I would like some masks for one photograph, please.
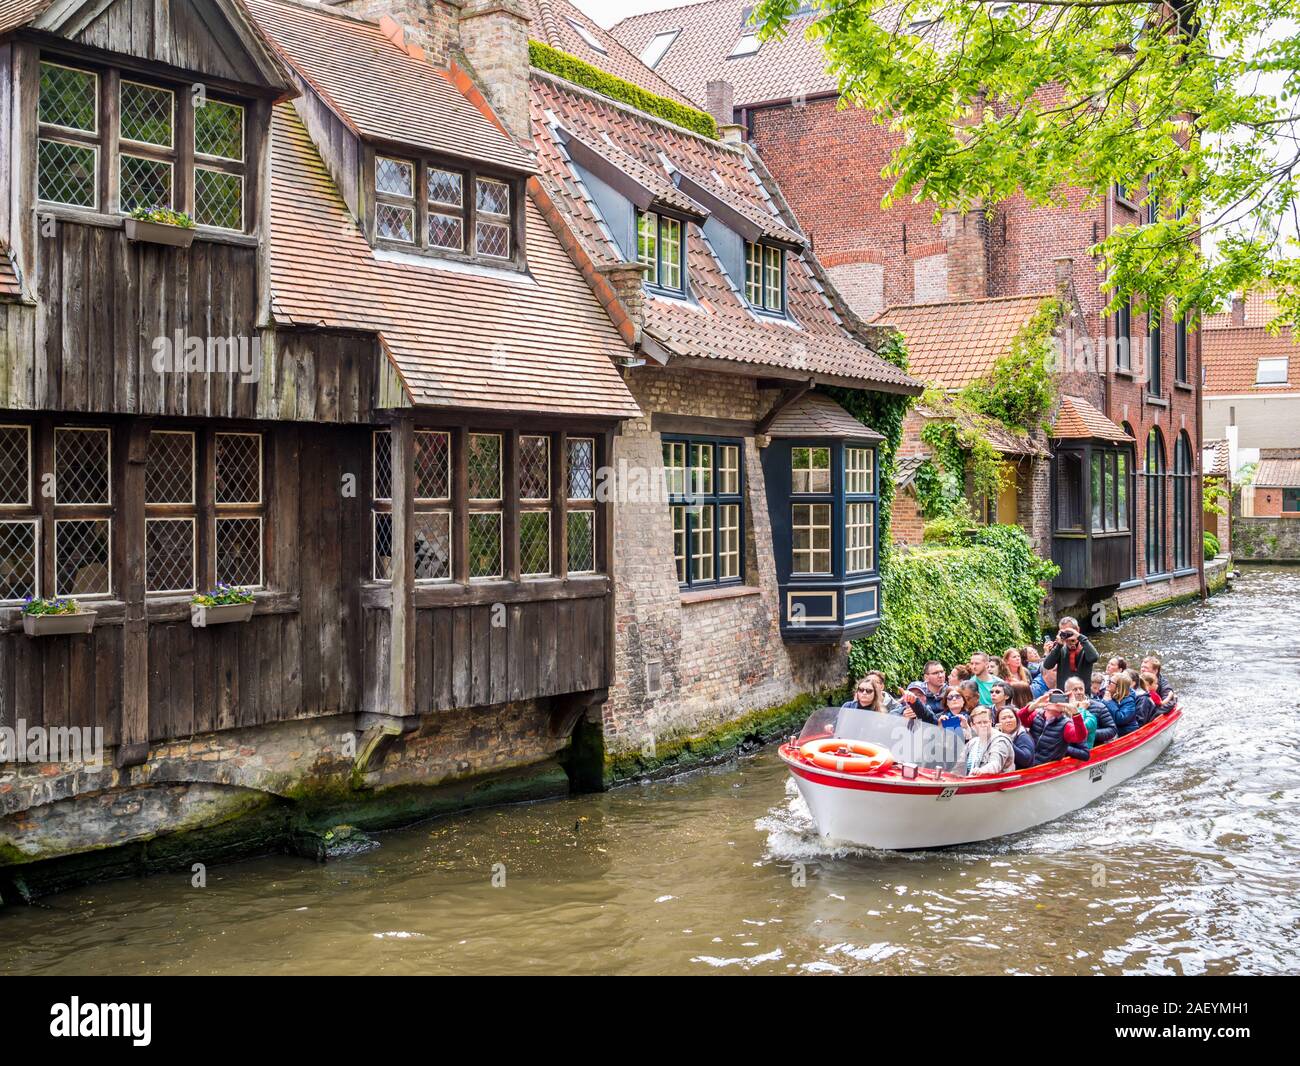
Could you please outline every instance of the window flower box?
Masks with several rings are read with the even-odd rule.
[[[211,592],[193,597],[191,604],[191,625],[196,628],[203,628],[222,624],[247,622],[254,613],[254,598],[251,592],[229,586],[219,585]]]
[[[88,634],[94,629],[96,611],[81,609],[74,600],[57,599],[28,599],[22,610],[24,634],[31,637],[53,635]]]
[[[161,208],[149,209],[138,209],[124,221],[127,238],[132,241],[145,242],[187,249],[192,244],[195,234],[195,224],[188,215]]]

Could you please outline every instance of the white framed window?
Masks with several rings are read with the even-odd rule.
[[[684,495],[686,491],[686,444],[682,442],[664,442],[663,451],[667,492],[671,495]]]
[[[673,505],[670,509],[672,525],[673,543],[675,567],[678,583],[684,585],[687,581],[687,570],[686,566],[687,548],[686,542],[687,536],[686,511],[685,505]]]
[[[741,530],[740,523],[740,506],[736,504],[720,504],[719,509],[719,526],[718,575],[720,580],[736,579],[740,577],[740,562],[741,558],[740,543]]]
[[[699,504],[691,508],[692,521],[691,536],[691,582],[706,582],[714,580],[714,563],[715,507],[711,504]]]
[[[469,574],[471,580],[495,579],[502,577],[502,513],[498,510],[488,511],[471,511],[468,516]]]
[[[874,504],[869,502],[851,502],[846,504],[846,569],[848,573],[863,573],[874,569]]]
[[[59,597],[100,597],[110,595],[112,588],[112,538],[111,519],[105,518],[54,519],[55,548],[55,595]]]
[[[213,545],[213,573],[216,583],[248,588],[262,587],[265,583],[264,558],[263,439],[261,433],[229,432],[214,434],[214,483],[215,509]]]
[[[1257,361],[1257,371],[1255,384],[1286,384],[1288,380],[1289,362],[1288,356],[1278,357],[1262,358]]]
[[[415,167],[414,162],[376,154],[375,161],[375,220],[377,237],[403,243],[416,243],[415,186]]]
[[[146,517],[146,592],[158,594],[194,593],[196,585],[197,552],[196,545],[196,522],[194,517]]]
[[[739,456],[740,450],[738,445],[720,445],[718,449],[718,493],[725,495],[736,494],[740,491]]]
[[[551,552],[551,513],[549,509],[520,511],[519,517],[520,574],[524,577],[548,576],[552,573]]]
[[[852,494],[872,494],[874,490],[874,450],[867,448],[845,447],[845,492]]]
[[[27,425],[0,425],[0,508],[19,507],[30,507],[32,503],[31,479],[32,461],[31,427]]]
[[[568,572],[573,575],[595,573],[595,510],[570,510],[567,514]]]
[[[680,33],[680,28],[657,33],[644,48],[640,56],[642,63],[653,70],[659,64]]]
[[[107,506],[112,504],[111,479],[111,435],[107,428],[58,427],[55,432],[55,505],[98,505]]]
[[[512,256],[511,237],[511,187],[505,182],[481,177],[476,180],[476,202],[475,243],[478,254],[491,258],[508,259]]]
[[[40,519],[33,518],[0,518],[0,603],[17,603],[40,596]]]
[[[832,506],[828,503],[809,503],[792,505],[792,573],[798,575],[831,574],[831,518]]]
[[[152,594],[177,594],[195,592],[199,573],[197,545],[198,509],[195,489],[197,460],[196,436],[192,431],[170,430],[153,430],[150,435],[145,475],[146,592]]]
[[[792,476],[792,492],[798,494],[822,494],[831,492],[831,448],[823,446],[809,447],[800,446],[792,448],[791,456]]]

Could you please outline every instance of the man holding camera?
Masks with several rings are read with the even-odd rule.
[[[1077,619],[1066,615],[1060,621],[1056,638],[1052,641],[1043,662],[1044,669],[1054,668],[1057,672],[1057,685],[1063,688],[1070,677],[1077,677],[1083,681],[1085,692],[1091,679],[1094,664],[1098,661],[1099,655],[1092,643],[1081,633]]]

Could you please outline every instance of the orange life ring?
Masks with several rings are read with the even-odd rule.
[[[887,768],[895,760],[887,747],[866,742],[833,738],[808,741],[800,749],[802,755],[809,761],[820,767],[848,773],[866,773]]]

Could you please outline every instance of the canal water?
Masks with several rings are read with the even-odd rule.
[[[831,853],[822,847],[774,749],[680,778],[569,800],[477,812],[384,835],[379,849],[325,866],[274,857],[209,870],[207,888],[191,888],[189,874],[99,884],[0,912],[0,974],[465,973],[1273,973],[1300,969],[1300,569],[1247,569],[1232,591],[1208,602],[1133,620],[1099,638],[1103,652],[1161,653],[1186,715],[1176,742],[1154,766],[1083,811],[1001,842],[917,854]]]

